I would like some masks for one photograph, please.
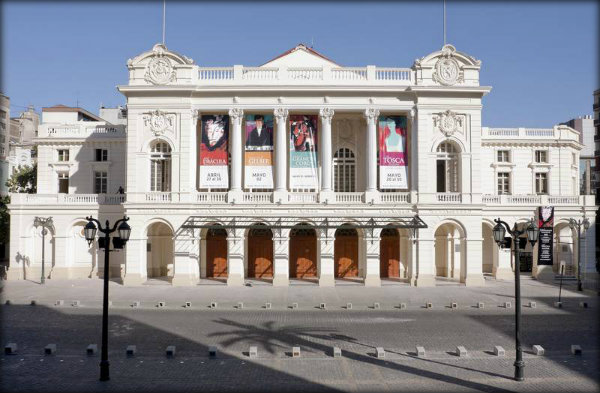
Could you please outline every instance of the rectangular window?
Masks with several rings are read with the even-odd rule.
[[[510,162],[509,155],[509,151],[507,150],[498,150],[497,153],[497,161],[500,162]]]
[[[67,149],[59,149],[58,152],[58,161],[61,162],[68,162],[69,160],[69,150]]]
[[[58,193],[63,193],[68,194],[69,192],[69,175],[66,173],[59,173],[58,176]]]
[[[535,178],[536,194],[548,194],[548,180],[547,173],[536,173]]]
[[[108,150],[106,149],[95,149],[95,161],[98,162],[108,161]]]
[[[535,153],[535,162],[538,163],[548,163],[548,158],[547,153],[549,153],[545,150],[536,150]]]
[[[505,195],[510,194],[510,173],[506,172],[505,172],[498,173],[497,183],[498,185],[498,195]]]
[[[107,193],[107,172],[105,171],[98,171],[94,173],[94,193],[99,194],[103,193]]]

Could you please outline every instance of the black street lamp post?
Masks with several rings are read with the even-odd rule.
[[[498,245],[504,242],[504,236],[507,231],[512,237],[512,243],[515,247],[515,261],[514,265],[515,279],[515,333],[516,347],[515,374],[514,379],[520,381],[524,381],[524,362],[522,356],[522,349],[520,339],[521,305],[520,288],[520,253],[518,241],[519,236],[526,232],[528,239],[532,246],[538,241],[539,229],[532,219],[526,229],[518,230],[516,222],[512,230],[507,223],[499,219],[493,221],[497,223],[493,229],[493,235],[494,239]]]
[[[94,241],[97,230],[104,233],[104,237],[99,239],[99,247],[104,249],[104,278],[103,305],[102,332],[102,341],[100,371],[100,381],[105,381],[109,380],[108,341],[108,299],[109,277],[110,234],[118,230],[119,237],[113,237],[113,244],[114,248],[123,248],[129,239],[131,229],[126,222],[130,219],[126,217],[117,221],[111,229],[107,219],[106,224],[102,229],[100,222],[90,216],[85,218],[89,221],[84,230],[85,237],[89,245]],[[98,227],[93,223],[97,223]]]
[[[41,284],[45,284],[45,237],[48,233],[47,228],[51,228],[53,225],[52,217],[35,217],[34,222],[35,227],[41,226],[42,228],[41,235],[42,233],[42,259],[41,280]]]
[[[577,240],[578,244],[577,273],[578,291],[582,291],[581,270],[581,264],[580,266],[581,258],[581,227],[584,226],[584,233],[590,226],[590,222],[586,217],[581,220],[577,221],[570,217],[569,223],[569,227],[573,230],[577,226],[578,235]]]

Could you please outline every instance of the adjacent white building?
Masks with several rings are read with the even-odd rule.
[[[125,250],[111,254],[111,275],[127,285],[138,285],[156,277],[167,278],[174,285],[193,285],[207,277],[240,286],[249,278],[264,279],[276,285],[289,285],[291,279],[305,279],[328,287],[340,279],[358,280],[367,285],[380,285],[382,279],[432,287],[439,280],[484,286],[484,275],[501,279],[513,278],[510,251],[498,248],[492,238],[493,219],[499,217],[511,224],[522,224],[536,215],[539,206],[554,206],[554,249],[551,265],[537,266],[537,247],[525,246],[520,264],[535,276],[556,273],[562,264],[570,275],[577,272],[576,235],[568,226],[569,218],[587,218],[595,224],[594,196],[580,194],[580,132],[563,124],[547,129],[482,127],[482,100],[492,87],[479,84],[480,61],[449,46],[416,60],[409,68],[344,67],[302,44],[260,66],[203,67],[159,44],[127,62],[129,82],[117,88],[127,98],[126,125],[112,123],[78,108],[44,108],[38,135],[38,194],[13,194],[11,206],[11,247],[9,280],[39,275],[42,237],[33,222],[36,216],[53,216],[54,228],[45,245],[51,278],[100,277],[97,261],[103,260],[103,250],[88,246],[82,235],[88,214],[112,223],[127,214],[133,232]],[[594,274],[595,228],[593,224],[582,242],[582,268],[584,276]]]

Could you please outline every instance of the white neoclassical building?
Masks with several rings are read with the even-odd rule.
[[[103,251],[86,244],[82,231],[88,215],[113,223],[125,215],[130,217],[131,237],[125,249],[111,254],[111,276],[130,286],[161,277],[174,285],[194,285],[208,278],[239,286],[249,279],[261,279],[276,285],[289,285],[290,280],[306,280],[329,287],[341,278],[380,286],[382,279],[430,287],[440,280],[484,286],[484,275],[501,279],[513,278],[510,250],[498,247],[492,239],[493,219],[499,217],[512,225],[536,217],[539,207],[553,206],[554,212],[551,259],[538,264],[538,248],[524,243],[520,267],[536,276],[556,273],[563,264],[567,274],[577,274],[577,236],[568,226],[568,218],[588,218],[592,224],[582,243],[581,268],[585,277],[594,274],[595,220],[593,196],[579,195],[579,131],[561,125],[546,129],[482,127],[482,99],[492,88],[479,83],[481,62],[449,45],[416,61],[410,68],[344,67],[302,44],[260,66],[203,67],[159,44],[127,62],[129,82],[117,88],[127,99],[126,125],[112,124],[79,108],[44,108],[38,136],[38,194],[12,194],[9,279],[38,278],[40,273],[42,238],[33,218],[52,216],[54,225],[45,241],[47,269],[51,278],[96,278],[102,276]]]

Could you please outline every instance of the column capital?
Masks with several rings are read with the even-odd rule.
[[[367,108],[364,113],[363,115],[368,122],[375,122],[375,119],[379,116],[380,112],[378,109],[374,108]]]
[[[244,113],[243,109],[239,108],[230,108],[229,111],[229,115],[232,120],[237,123],[238,122],[240,122],[242,117]]]
[[[200,116],[200,111],[196,109],[191,109],[190,112],[191,118],[193,123],[197,123],[198,119]]]
[[[330,124],[333,116],[334,116],[334,111],[332,108],[328,107],[320,108],[319,115],[324,123],[326,122],[326,123]]]
[[[279,107],[274,109],[274,115],[277,121],[285,121],[288,116],[288,109],[283,107]]]

